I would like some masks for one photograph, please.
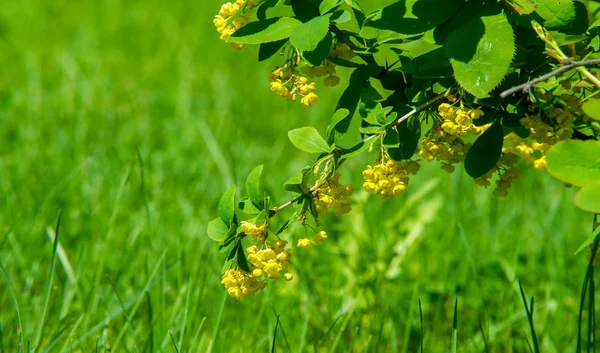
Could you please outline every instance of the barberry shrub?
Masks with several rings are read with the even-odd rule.
[[[476,184],[484,188],[493,187],[493,194],[502,198],[508,194],[512,183],[518,180],[520,167],[527,165],[549,173],[568,184],[581,188],[574,203],[586,211],[600,214],[600,80],[594,66],[600,65],[600,4],[594,1],[516,0],[407,0],[397,1],[372,13],[365,13],[357,0],[239,0],[223,5],[214,21],[221,38],[236,49],[258,44],[258,62],[277,56],[280,62],[265,79],[265,86],[278,95],[309,107],[318,103],[318,85],[335,86],[343,82],[337,72],[346,69],[348,78],[326,131],[322,134],[310,125],[289,131],[288,136],[292,144],[302,151],[316,155],[315,162],[291,177],[284,185],[291,199],[277,207],[261,185],[262,165],[248,175],[245,190],[247,197],[235,201],[236,187],[232,186],[219,201],[219,216],[208,224],[208,234],[227,255],[222,282],[231,296],[238,299],[255,294],[266,286],[268,279],[293,279],[288,270],[291,253],[282,234],[298,221],[316,235],[297,240],[296,248],[310,248],[325,241],[327,234],[320,227],[319,216],[331,212],[339,216],[351,211],[350,197],[354,189],[340,181],[341,166],[345,160],[365,151],[374,151],[376,156],[363,172],[365,190],[386,199],[406,193],[411,175],[418,174],[421,163],[437,160],[443,170],[451,174],[461,165]],[[596,223],[595,230],[585,244],[594,243],[593,252],[597,249],[597,236],[600,231]],[[295,210],[283,218],[279,212],[291,206]],[[344,141],[355,141],[349,145],[337,142],[345,135]],[[270,16],[287,12],[290,16]]]

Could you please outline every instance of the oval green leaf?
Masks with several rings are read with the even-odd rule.
[[[264,207],[264,194],[261,183],[261,176],[263,168],[263,165],[259,165],[250,172],[246,180],[246,190],[252,203],[258,208],[262,210]]]
[[[566,183],[578,186],[583,186],[600,180],[600,141],[589,141],[567,140],[559,143],[552,147],[548,152],[546,156],[548,172],[555,177]]]
[[[320,41],[323,40],[329,31],[329,20],[332,14],[326,14],[328,15],[319,16],[309,21],[294,27],[290,34],[290,41],[299,51],[312,51],[316,49]]]
[[[533,0],[536,4],[536,13],[545,20],[543,25],[548,28],[567,26],[576,16],[574,4],[572,0]]]
[[[329,153],[331,149],[330,145],[324,140],[315,128],[309,126],[292,130],[288,132],[288,137],[294,146],[303,151],[311,153]]]
[[[508,72],[515,52],[515,41],[512,27],[503,13],[489,16],[476,17],[448,35],[447,48],[447,53],[454,71],[454,75],[459,84],[472,94],[478,98],[482,98],[499,85]]]
[[[575,196],[574,202],[576,206],[586,211],[594,213],[600,213],[600,181],[587,185],[580,190]]]
[[[277,17],[261,21],[254,21],[241,28],[228,38],[228,41],[246,44],[259,44],[281,40],[289,37],[293,29],[302,23],[298,20],[288,17]]]
[[[237,186],[233,185],[223,194],[219,202],[219,212],[220,216],[223,221],[228,227],[231,226],[231,223],[234,216],[235,203],[234,199]]]
[[[592,119],[600,121],[600,99],[591,99],[587,101],[582,105],[582,109],[585,114]]]
[[[493,168],[495,167],[501,156],[502,149],[504,138],[503,130],[499,118],[480,136],[476,140],[468,151],[465,159],[464,166],[465,170],[471,177],[476,178],[483,176]]]
[[[221,218],[216,218],[209,222],[207,229],[208,236],[212,239],[216,241],[222,241],[227,237],[229,230],[228,226],[225,224]]]

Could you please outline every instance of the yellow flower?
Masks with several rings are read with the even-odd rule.
[[[314,242],[308,238],[298,239],[297,247],[302,248],[311,248],[314,246]]]
[[[314,243],[319,244],[320,244],[325,241],[328,237],[326,232],[324,231],[320,231],[313,236],[313,239]]]
[[[308,94],[301,99],[301,103],[306,106],[311,106],[317,104],[318,100],[318,99],[317,95],[311,92],[311,93]]]
[[[290,281],[293,279],[293,274],[289,273],[285,273],[284,276],[285,280]]]

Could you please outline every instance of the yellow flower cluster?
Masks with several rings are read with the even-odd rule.
[[[227,39],[239,29],[247,24],[251,20],[248,16],[242,13],[236,15],[241,8],[245,10],[249,9],[254,6],[253,0],[238,0],[233,3],[229,2],[222,5],[218,15],[216,15],[213,21],[217,31],[221,34],[220,38],[236,49],[243,49],[244,44],[230,42]],[[243,7],[245,3],[245,8]]]
[[[474,179],[475,183],[486,188],[491,185],[491,179],[496,171],[499,171],[499,178],[495,181],[496,187],[493,194],[498,197],[503,197],[508,195],[508,190],[514,181],[518,180],[520,173],[515,166],[520,159],[518,155],[508,152],[509,153],[504,153],[498,163],[497,168],[491,170],[483,176]]]
[[[250,273],[240,270],[236,270],[230,269],[223,275],[221,283],[225,286],[230,296],[239,300],[245,297],[253,295],[267,286],[266,278],[277,279],[282,277],[281,272],[285,271],[289,268],[290,251],[286,249],[287,241],[279,240],[273,245],[264,242],[265,247],[261,250],[255,245],[248,247],[246,250],[248,254],[247,259],[250,264]],[[289,281],[294,278],[292,274],[287,272],[283,274],[283,278]]]
[[[265,240],[265,236],[267,233],[267,224],[266,222],[261,225],[262,226],[257,226],[256,224],[244,221],[242,221],[241,224],[241,231],[246,234],[251,235],[256,242],[264,242]]]
[[[411,161],[397,162],[390,159],[383,160],[372,168],[370,165],[362,173],[365,180],[362,187],[368,192],[378,194],[381,198],[386,199],[402,194],[406,191],[409,180],[409,175],[413,175],[417,173],[420,167],[419,163],[415,161]]]
[[[510,152],[518,154],[524,160],[538,170],[546,170],[546,163],[545,154],[551,147],[560,141],[570,139],[573,134],[574,115],[570,112],[561,108],[554,108],[548,115],[545,121],[537,115],[528,115],[520,120],[521,124],[530,131],[529,139],[523,139],[512,133],[506,136],[503,152]]]
[[[286,98],[291,101],[295,101],[297,96],[298,95],[303,96],[301,103],[306,106],[311,106],[317,104],[318,100],[317,95],[312,92],[316,89],[315,82],[308,83],[308,78],[298,75],[292,68],[286,67],[280,67],[273,70],[269,75],[270,89],[279,95]]]
[[[351,211],[351,206],[348,197],[352,194],[353,190],[352,185],[342,185],[339,181],[340,174],[337,172],[317,189],[314,199],[317,212],[320,214],[327,214],[329,209],[335,209],[336,215],[340,216]]]
[[[252,296],[262,289],[266,287],[267,283],[242,270],[229,269],[223,276],[221,282],[227,290],[229,295],[234,298],[240,300],[247,296]]]
[[[312,240],[307,238],[303,238],[298,240],[297,247],[302,248],[310,248],[314,247],[314,245],[323,243],[328,237],[326,232],[324,231],[320,231],[314,235]]]
[[[325,61],[322,65],[318,66],[304,66],[302,70],[309,78],[320,77],[324,77],[324,85],[331,87],[336,86],[340,83],[340,78],[336,74],[336,65],[329,61]]]
[[[422,148],[419,152],[423,158],[429,161],[437,160],[442,163],[442,169],[450,173],[455,171],[454,163],[463,163],[467,152],[471,146],[471,143],[464,143],[461,137],[466,136],[468,132],[479,134],[483,133],[491,124],[487,124],[479,127],[473,124],[473,120],[477,119],[483,116],[484,112],[479,109],[455,108],[446,103],[442,103],[438,108],[439,115],[443,118],[442,124],[436,124],[429,135],[421,141]]]

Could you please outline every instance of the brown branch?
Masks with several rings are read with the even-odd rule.
[[[575,68],[593,65],[600,64],[600,59],[595,59],[583,61],[576,62],[572,62],[567,59],[562,62],[565,65],[538,78],[520,85],[511,88],[504,91],[500,93],[500,97],[505,98],[519,91],[527,92],[536,84],[546,80],[552,77]]]

